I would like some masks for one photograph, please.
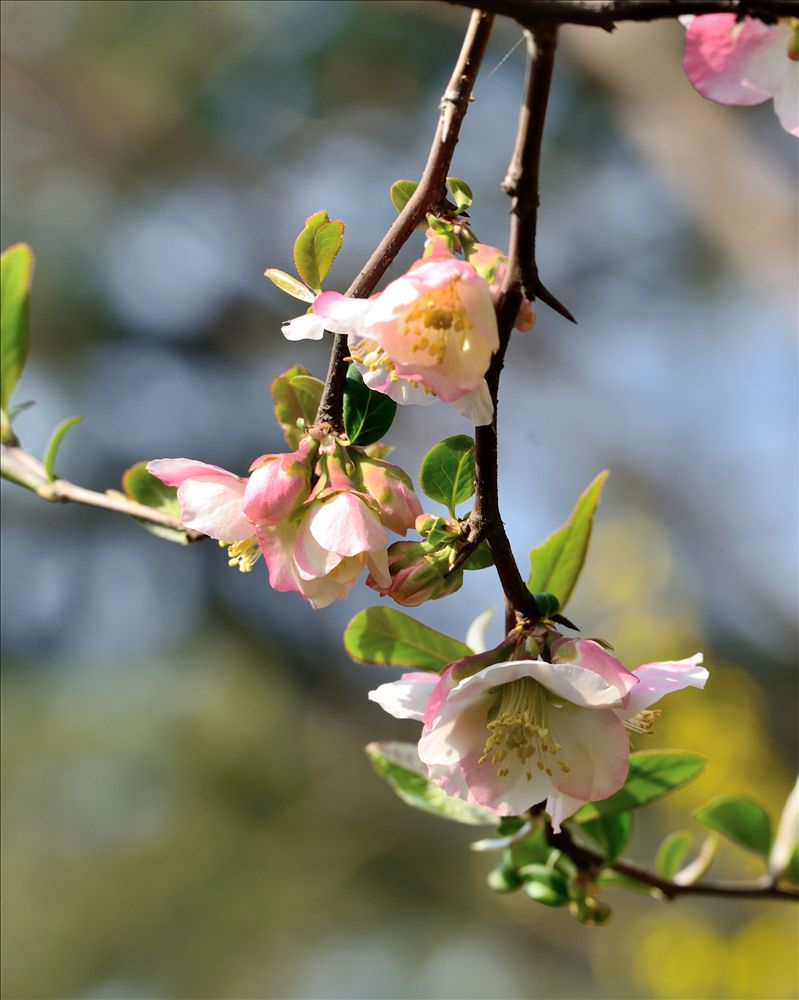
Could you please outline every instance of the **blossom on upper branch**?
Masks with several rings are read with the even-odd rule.
[[[263,554],[273,590],[298,592],[317,609],[347,595],[365,567],[383,586],[389,586],[387,528],[403,535],[422,511],[407,476],[397,467],[369,457],[358,448],[346,449],[332,437],[319,442],[310,437],[303,438],[295,453],[262,456],[253,463],[248,479],[218,467],[185,459],[160,459],[148,463],[148,471],[167,485],[176,486],[184,525],[218,540],[228,551],[230,565],[248,573]]]
[[[773,97],[775,111],[784,129],[799,137],[799,18],[782,18],[775,24],[769,25],[749,16],[738,22],[734,14],[720,13],[680,18],[687,27],[684,67],[689,80],[700,94],[719,103],[731,105],[756,105]]]
[[[649,732],[660,713],[649,707],[667,693],[688,686],[703,688],[708,675],[699,653],[687,660],[649,663],[631,672],[593,640],[558,640],[553,645],[553,663],[533,658],[486,663],[486,654],[466,658],[447,667],[442,674],[410,673],[369,693],[369,697],[396,718],[410,718],[424,723],[418,751],[430,779],[447,793],[478,804],[500,815],[519,815],[543,801],[556,829],[586,802],[606,798],[623,786],[628,771],[629,741],[627,731]],[[500,647],[497,656],[507,655],[507,647]]]

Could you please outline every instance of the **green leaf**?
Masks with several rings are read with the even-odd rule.
[[[447,186],[455,202],[459,212],[462,212],[473,204],[473,194],[468,184],[460,178],[454,177],[447,177]]]
[[[359,612],[351,621],[344,632],[344,646],[351,657],[358,662],[394,666],[402,666],[437,672],[452,662],[472,654],[471,649],[463,643],[435,630],[392,608],[372,607]]]
[[[46,447],[43,459],[43,464],[49,481],[54,482],[54,466],[57,453],[64,437],[71,428],[85,421],[80,415],[62,420],[53,431]]]
[[[692,817],[702,825],[717,832],[742,847],[767,859],[772,845],[772,834],[769,816],[760,804],[750,798],[743,796],[728,795],[716,797],[704,806],[693,811]]]
[[[316,296],[312,290],[291,275],[281,270],[273,268],[269,268],[264,273],[267,278],[280,289],[295,298],[309,303],[313,302]]]
[[[597,844],[601,849],[609,863],[613,862],[623,853],[631,837],[633,825],[633,816],[628,812],[622,812],[613,815],[601,816],[583,823],[582,828]]]
[[[34,254],[27,244],[20,243],[9,247],[0,257],[0,407],[7,412],[10,399],[23,370],[28,353],[29,341],[30,289],[34,265]]]
[[[475,443],[471,437],[464,435],[455,435],[437,444],[426,454],[422,461],[419,474],[420,487],[428,497],[447,506],[452,516],[455,516],[455,508],[473,495],[475,487]]]
[[[469,825],[484,825],[497,826],[498,816],[480,806],[446,794],[420,771],[420,764],[415,744],[393,742],[369,743],[365,749],[376,772],[390,784],[399,797],[409,805],[440,817]]]
[[[540,826],[523,840],[512,845],[507,851],[506,859],[517,868],[533,864],[546,864],[553,852],[553,848],[547,843],[545,830]]]
[[[126,470],[122,478],[123,491],[127,497],[144,505],[178,517],[182,514],[177,498],[177,488],[167,486],[146,470],[147,462],[140,462]],[[181,544],[188,544],[188,538],[185,532],[158,525],[136,518],[151,533],[161,538]]]
[[[671,833],[663,840],[658,849],[655,862],[657,871],[667,879],[672,879],[680,867],[691,844],[693,837],[689,831],[682,830]]]
[[[533,592],[550,592],[556,595],[560,602],[561,608],[565,606],[575,586],[585,561],[592,529],[593,519],[608,472],[603,470],[594,480],[578,500],[568,521],[530,552],[531,569],[527,587]]]
[[[304,228],[297,238],[294,245],[294,258],[298,273],[308,286],[316,292],[321,291],[321,285],[342,245],[344,228],[343,222],[330,219],[326,211],[319,211],[308,218]]]
[[[601,871],[597,877],[596,882],[597,886],[605,888],[622,888],[641,893],[648,894],[652,893],[652,887],[638,880],[608,868]]]
[[[493,565],[494,560],[487,542],[483,541],[477,548],[467,559],[463,566],[464,570],[478,570],[486,568]]]
[[[543,618],[550,618],[560,610],[560,603],[556,595],[549,593],[534,592],[533,595],[537,606]]]
[[[275,417],[282,427],[288,444],[292,449],[296,449],[305,427],[312,424],[315,420],[323,389],[323,383],[311,375],[303,366],[298,365],[291,368],[273,380],[270,390],[275,406]]]
[[[390,198],[398,214],[401,213],[407,203],[418,187],[418,182],[404,179],[395,181],[390,188]]]
[[[385,394],[371,390],[366,386],[360,373],[355,365],[350,365],[345,384],[343,406],[343,417],[345,430],[351,444],[367,446],[378,441],[386,434],[394,420],[397,408],[396,402]]]
[[[526,894],[536,901],[546,905],[556,907],[565,905],[569,900],[569,889],[567,881],[559,871],[542,864],[526,865],[519,869],[518,874],[524,881],[524,890]]]
[[[632,752],[629,759],[629,771],[625,786],[609,798],[584,805],[574,817],[577,822],[584,823],[602,816],[612,815],[645,805],[682,786],[697,776],[705,768],[706,760],[701,755],[684,751],[662,750]]]

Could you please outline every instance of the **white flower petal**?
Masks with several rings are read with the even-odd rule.
[[[380,705],[388,714],[400,719],[413,719],[423,721],[426,708],[431,694],[438,680],[438,675],[433,673],[411,672],[402,675],[399,680],[383,684],[368,693],[368,699]]]

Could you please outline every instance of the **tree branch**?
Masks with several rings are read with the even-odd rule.
[[[553,847],[561,851],[575,863],[581,871],[598,871],[606,868],[649,887],[667,901],[686,895],[724,896],[734,898],[799,900],[799,889],[785,886],[781,887],[768,876],[753,882],[712,880],[690,884],[682,884],[661,877],[633,863],[622,859],[608,865],[602,854],[576,844],[567,828],[555,833],[549,823],[546,829],[547,842]]]
[[[528,36],[528,70],[524,101],[521,106],[515,147],[503,187],[512,198],[511,223],[507,270],[496,308],[500,343],[486,376],[494,407],[492,424],[476,428],[476,490],[467,545],[474,548],[483,538],[488,541],[505,595],[517,615],[532,621],[540,619],[540,611],[518,570],[500,514],[498,492],[497,415],[499,381],[509,340],[526,290],[531,297],[539,290],[535,253],[539,168],[542,134],[554,63],[556,33],[554,28],[546,28]]]
[[[645,22],[689,14],[732,13],[738,17],[753,16],[770,23],[783,16],[799,16],[799,2],[795,0],[445,0],[450,4],[468,7],[478,7],[487,12],[512,18],[523,27],[531,29],[548,25],[553,26],[566,23],[598,27],[611,32],[616,23],[624,21]]]
[[[122,494],[114,491],[101,493],[90,490],[63,479],[50,481],[43,465],[21,447],[1,445],[3,477],[30,490],[47,502],[71,502],[127,515],[148,523],[184,533],[190,543],[207,536],[186,528],[178,517],[129,499]]]
[[[460,132],[494,20],[494,15],[476,9],[472,15],[455,68],[440,104],[441,113],[428,158],[418,187],[347,291],[347,295],[358,298],[369,296],[402,247],[428,212],[437,208],[446,198],[446,179]],[[324,391],[317,416],[317,421],[326,421],[337,431],[343,430],[342,406],[349,352],[346,335],[335,335]]]

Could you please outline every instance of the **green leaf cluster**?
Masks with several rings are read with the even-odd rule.
[[[423,458],[419,473],[419,481],[422,491],[430,498],[446,506],[452,517],[456,516],[456,508],[471,497],[475,490],[475,442],[471,437],[464,435],[457,435],[446,439],[435,445]]]

